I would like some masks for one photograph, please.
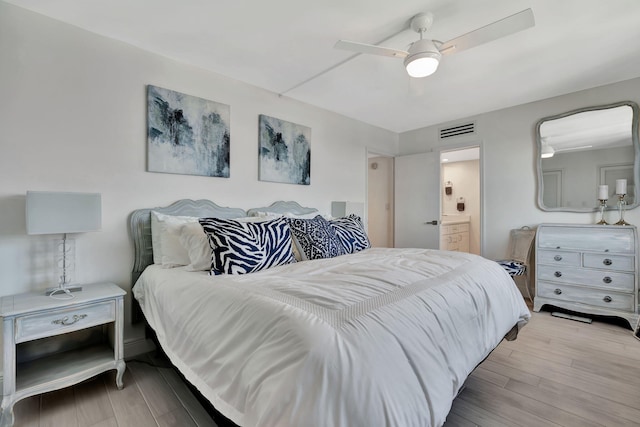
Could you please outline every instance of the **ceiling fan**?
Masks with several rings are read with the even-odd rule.
[[[404,59],[404,64],[408,74],[412,77],[425,77],[435,72],[442,56],[462,51],[509,35],[531,27],[535,25],[532,9],[527,9],[497,21],[445,42],[423,38],[425,33],[430,29],[433,23],[433,14],[429,12],[419,14],[413,17],[410,24],[411,29],[419,33],[420,39],[412,43],[407,51],[345,40],[339,40],[334,47],[338,49],[353,51],[360,53],[378,55]]]

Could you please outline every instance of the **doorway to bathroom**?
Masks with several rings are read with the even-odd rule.
[[[481,234],[481,227],[482,199],[480,146],[470,146],[451,150],[440,150],[440,174],[441,182],[440,249],[467,252],[480,255],[482,251]]]

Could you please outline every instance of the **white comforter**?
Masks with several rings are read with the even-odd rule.
[[[452,402],[469,373],[484,359],[514,325],[523,326],[531,316],[511,278],[496,263],[471,254],[417,249],[382,249],[378,248],[330,259],[301,262],[243,276],[217,276],[151,266],[146,269],[133,290],[151,327],[155,330],[162,347],[176,366],[222,414],[241,426],[364,426],[438,426],[444,423]]]

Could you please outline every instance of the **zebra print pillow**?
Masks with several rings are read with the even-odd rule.
[[[371,247],[371,245],[363,225],[360,217],[354,214],[349,215],[349,216],[341,218],[336,218],[329,221],[330,226],[334,231],[338,239],[344,248],[345,253],[355,253]]]
[[[304,256],[304,259],[310,260],[324,258],[329,258],[345,254],[344,248],[343,248],[329,224],[322,216],[319,215],[312,219],[292,218],[286,218],[289,224],[301,252]]]
[[[212,248],[212,257],[210,274],[214,275],[225,274],[246,274],[285,264],[296,262],[292,252],[291,233],[288,223],[284,218],[280,218],[268,221],[243,223],[235,220],[212,218],[201,218],[199,221],[208,237],[209,243]]]

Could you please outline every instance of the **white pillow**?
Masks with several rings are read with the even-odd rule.
[[[328,215],[322,214],[318,211],[313,212],[305,214],[297,214],[292,212],[276,213],[272,212],[256,211],[252,211],[252,217],[265,218],[272,218],[270,219],[281,217],[293,218],[306,219],[313,219],[318,215],[322,215],[326,220]]]
[[[180,242],[180,231],[182,226],[187,223],[198,223],[198,217],[182,216],[173,216],[151,211],[152,246],[155,264],[160,264],[165,268],[169,268],[191,264],[188,252]]]
[[[212,255],[212,250],[210,246],[208,238],[199,222],[189,222],[181,226],[179,239],[181,244],[186,250],[190,261],[186,268],[189,271],[203,271],[211,269]]]
[[[276,218],[281,217],[285,215],[284,213],[279,213],[260,211],[252,211],[251,213],[251,217],[256,218],[268,218],[266,217],[272,218]]]

